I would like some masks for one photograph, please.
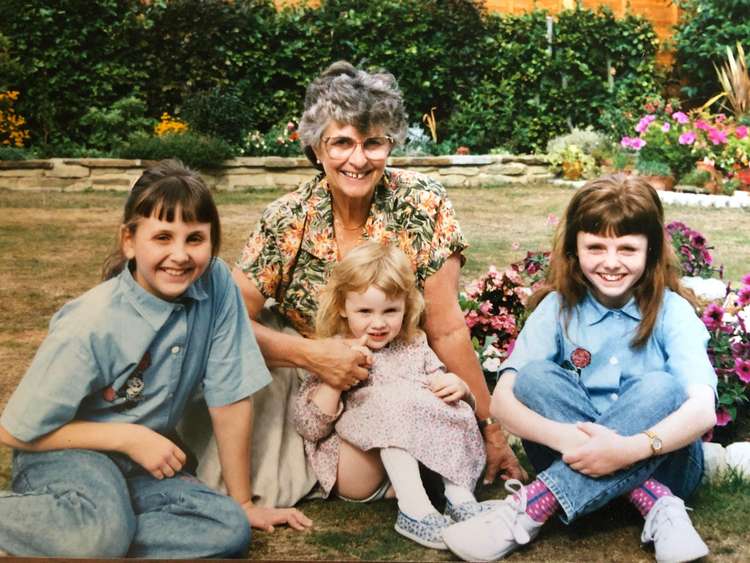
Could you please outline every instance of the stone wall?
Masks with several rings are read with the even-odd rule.
[[[59,159],[0,162],[0,188],[19,190],[55,190],[59,191],[104,190],[128,190],[151,161],[112,159]],[[525,183],[549,179],[553,176],[548,170],[546,157],[534,155],[451,155],[423,157],[391,157],[389,166],[411,169],[425,173],[439,181],[446,187],[473,187],[494,186],[509,183]],[[226,161],[219,169],[200,171],[211,188],[224,191],[259,189],[274,187],[292,189],[313,176],[317,172],[305,158],[258,157],[245,157]]]

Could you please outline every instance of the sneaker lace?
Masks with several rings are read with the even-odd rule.
[[[687,517],[687,513],[682,510],[688,511],[693,510],[686,506],[678,506],[683,503],[674,497],[655,504],[652,508],[653,514],[649,514],[650,518],[647,521],[643,536],[649,540],[655,540],[659,530],[666,530],[666,528],[676,525],[680,521],[684,521]]]
[[[505,489],[509,494],[498,508],[488,513],[487,518],[496,526],[508,530],[512,535],[515,542],[521,545],[526,544],[531,540],[530,536],[528,532],[522,524],[518,522],[519,517],[525,514],[527,503],[527,493],[525,487],[519,480],[514,479],[510,479],[505,482]]]

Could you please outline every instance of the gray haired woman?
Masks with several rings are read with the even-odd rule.
[[[457,299],[462,253],[467,246],[444,188],[426,175],[385,167],[392,148],[404,140],[407,123],[402,95],[392,74],[384,72],[369,73],[341,60],[331,65],[308,87],[299,132],[307,156],[320,173],[306,184],[268,205],[248,239],[232,273],[244,297],[262,351],[275,382],[255,397],[256,414],[253,444],[253,487],[259,503],[291,506],[317,486],[317,491],[357,500],[379,497],[388,487],[377,450],[361,452],[332,433],[337,413],[316,413],[321,436],[315,448],[308,448],[306,463],[302,440],[289,426],[289,413],[301,376],[310,371],[335,388],[348,389],[368,378],[367,342],[312,338],[318,297],[334,265],[353,248],[367,239],[396,244],[409,256],[427,304],[423,325],[430,345],[447,368],[464,379],[477,399],[476,414],[485,440],[487,455],[486,482],[501,473],[516,479],[523,475],[499,425],[489,414],[490,395],[472,347]]]

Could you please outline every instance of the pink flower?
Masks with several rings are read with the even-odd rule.
[[[639,150],[646,145],[646,141],[638,137],[628,137],[626,136],[621,139],[621,145],[626,148],[630,148],[634,150]]]
[[[696,128],[708,131],[708,130],[712,128],[710,126],[706,121],[702,120],[697,120],[694,124]]]
[[[671,127],[670,123],[665,121],[662,126],[662,128],[661,128],[663,132],[669,132],[671,128]]]
[[[696,139],[696,135],[694,131],[691,130],[684,132],[680,135],[678,139],[678,143],[684,145],[690,145],[694,143]]]
[[[635,127],[635,130],[639,133],[643,133],[656,118],[655,115],[645,115],[639,122]]]
[[[683,112],[679,111],[672,114],[672,118],[677,122],[680,124],[686,124],[690,121],[689,120],[688,116]]]
[[[735,135],[737,139],[741,139],[745,138],[748,134],[748,127],[744,125],[741,125],[736,127],[735,131]]]
[[[486,300],[480,305],[479,310],[482,313],[486,315],[491,313],[492,307],[492,303],[488,300]]]
[[[720,408],[716,413],[716,426],[725,426],[731,422],[732,422],[732,418],[728,411],[722,408]]]
[[[701,318],[707,329],[711,331],[719,329],[721,327],[721,323],[724,313],[724,311],[722,307],[714,303],[710,303],[705,309]]]
[[[547,215],[546,224],[552,226],[556,226],[559,222],[559,220],[555,214],[551,213]]]
[[[586,367],[590,364],[591,360],[591,355],[589,351],[583,348],[579,347],[572,352],[570,357],[571,361],[576,368],[581,369]]]
[[[734,371],[738,376],[741,381],[745,383],[750,383],[750,360],[745,360],[741,358],[735,358],[735,364]]]
[[[295,122],[289,121],[286,127],[289,132],[294,131],[296,127],[294,123]]]
[[[750,285],[750,273],[748,273],[744,275],[741,280],[742,284],[749,285]]]
[[[711,141],[714,145],[725,144],[727,141],[727,135],[724,131],[720,131],[714,128],[710,128],[708,131],[708,136]]]
[[[750,286],[744,286],[738,291],[737,295],[738,299],[737,303],[741,308],[749,304],[750,304]]]
[[[719,113],[714,116],[716,123],[721,123],[725,121],[727,116],[726,115],[722,113]]]

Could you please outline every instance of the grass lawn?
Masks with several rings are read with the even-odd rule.
[[[0,361],[4,367],[0,376],[0,405],[1,409],[45,335],[49,318],[62,304],[99,282],[101,264],[112,246],[125,195],[121,193],[23,193],[0,190]],[[524,256],[526,250],[549,249],[554,220],[560,216],[573,191],[565,187],[542,184],[537,185],[451,191],[451,198],[471,246],[463,273],[465,283],[484,271],[491,263],[500,268]],[[449,554],[424,549],[400,537],[392,529],[396,513],[394,501],[383,501],[367,506],[331,501],[315,501],[301,506],[315,521],[315,530],[302,534],[283,529],[255,535],[252,559],[323,559],[450,560]],[[567,528],[556,522],[546,527],[538,542],[513,556],[511,560],[546,561],[653,561],[653,553],[639,546],[641,521],[628,505],[616,503],[609,509],[590,516]],[[750,486],[735,480],[720,487],[704,487],[693,501],[695,523],[712,550],[712,561],[750,561],[750,531],[746,521],[750,510]],[[668,220],[680,220],[705,234],[712,247],[716,263],[725,265],[726,278],[735,281],[750,270],[750,232],[747,228],[750,210],[667,207]],[[264,206],[282,192],[264,191],[217,195],[225,233],[221,256],[232,263]],[[7,488],[10,456],[8,450],[0,447],[0,488]],[[501,495],[501,486],[480,489],[482,499]]]

